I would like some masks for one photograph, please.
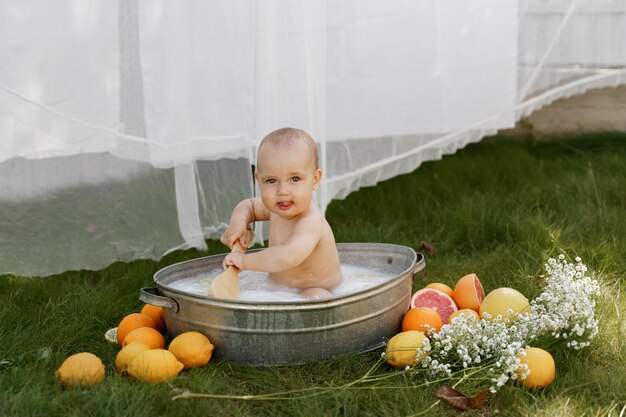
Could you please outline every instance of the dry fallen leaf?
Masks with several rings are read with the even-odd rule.
[[[423,240],[420,244],[419,249],[423,249],[430,256],[434,257],[438,255],[438,251],[437,250],[431,243],[424,241]]]
[[[461,410],[474,409],[479,409],[483,407],[486,399],[489,394],[488,390],[483,391],[472,397],[468,397],[459,391],[449,386],[444,386],[433,393],[434,397],[442,400],[451,406]]]
[[[472,397],[470,397],[470,407],[474,409],[479,409],[483,407],[486,399],[489,396],[489,392],[490,391],[486,390],[479,393]]]

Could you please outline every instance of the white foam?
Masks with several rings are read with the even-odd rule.
[[[296,302],[307,300],[298,293],[299,289],[273,283],[269,281],[267,273],[262,272],[245,270],[239,274],[240,300],[261,302],[266,301]],[[333,297],[339,297],[365,290],[386,282],[396,275],[352,264],[342,264],[341,267],[344,279],[338,286],[331,290]],[[167,287],[194,295],[206,295],[208,289],[212,280],[224,270],[216,269],[204,274],[175,281],[169,284]]]

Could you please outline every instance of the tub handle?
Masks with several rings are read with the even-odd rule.
[[[417,260],[416,264],[413,269],[412,273],[415,274],[419,272],[423,269],[425,268],[425,262],[424,257],[421,253],[417,253],[418,257],[418,262]]]
[[[175,312],[179,312],[179,304],[172,298],[159,295],[159,290],[155,287],[145,287],[140,289],[140,294],[139,299],[144,302],[150,304],[157,306],[171,309]]]

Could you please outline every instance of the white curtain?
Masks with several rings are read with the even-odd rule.
[[[626,2],[622,0],[391,0],[261,0],[204,1],[128,0],[112,1],[82,0],[38,1],[0,0],[0,274],[49,275],[72,269],[99,269],[116,261],[155,258],[179,248],[206,248],[205,239],[219,237],[236,202],[253,194],[252,169],[257,143],[270,131],[287,125],[309,131],[319,144],[324,181],[315,201],[323,208],[355,190],[415,169],[424,161],[438,159],[503,128],[511,128],[518,119],[555,100],[596,88],[626,83]]]

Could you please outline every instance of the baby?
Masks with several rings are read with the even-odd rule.
[[[338,254],[332,230],[319,208],[312,202],[313,193],[318,187],[323,173],[318,166],[317,148],[313,139],[304,131],[292,128],[284,128],[272,132],[263,139],[258,150],[255,177],[261,190],[261,198],[250,198],[242,201],[234,208],[228,228],[221,237],[221,242],[231,248],[237,240],[246,248],[249,236],[247,225],[253,221],[270,220],[269,244],[267,249],[253,253],[233,252],[224,259],[224,268],[232,265],[238,268],[267,272],[272,282],[300,289],[300,295],[313,300],[331,298],[330,290],[343,281]]]

